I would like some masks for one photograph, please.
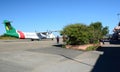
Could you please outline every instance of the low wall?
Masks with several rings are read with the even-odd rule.
[[[65,47],[69,49],[73,49],[82,50],[86,50],[88,48],[86,47],[93,46],[93,44],[88,44],[86,45],[66,45]]]

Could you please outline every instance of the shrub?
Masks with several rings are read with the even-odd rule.
[[[89,46],[89,48],[88,46],[86,50],[88,51],[92,50],[96,50],[99,46]]]
[[[99,42],[99,38],[100,39],[105,35],[108,33],[108,27],[103,27],[101,23],[99,22],[94,22],[96,23],[92,23],[88,26],[84,24],[79,23],[75,24],[72,24],[65,26],[61,32],[61,36],[62,35],[66,37],[68,38],[65,38],[64,42],[67,42],[64,44],[75,45],[81,45],[88,44],[92,43],[90,44],[97,43]]]

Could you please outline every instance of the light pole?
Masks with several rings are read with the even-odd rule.
[[[120,18],[119,17],[120,13],[117,14],[118,18],[118,19],[120,23]]]
[[[118,22],[119,20],[118,26],[120,26],[120,18],[119,17],[120,13],[117,14],[118,18]]]

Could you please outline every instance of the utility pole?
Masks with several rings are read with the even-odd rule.
[[[120,18],[119,17],[120,13],[117,14],[118,18],[118,19],[120,23]]]
[[[36,28],[36,24],[34,24],[35,31],[37,34]]]
[[[118,26],[120,26],[120,18],[119,17],[120,13],[117,14],[118,18],[118,22],[119,20]]]

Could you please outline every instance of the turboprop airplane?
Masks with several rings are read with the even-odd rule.
[[[6,20],[4,20],[3,24],[5,25],[6,33],[4,34],[10,36],[15,37],[21,39],[31,39],[31,41],[36,40],[38,40],[50,38],[52,39],[56,37],[55,36],[52,32],[53,31],[49,32],[37,32],[39,33],[35,32],[24,32],[17,30],[12,26],[10,21]]]

